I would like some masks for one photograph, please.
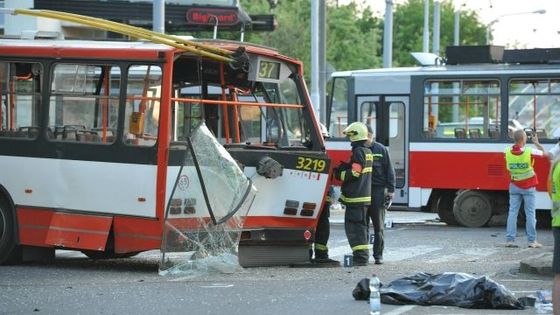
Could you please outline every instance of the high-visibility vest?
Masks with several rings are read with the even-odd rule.
[[[505,151],[506,167],[510,174],[512,181],[519,181],[531,178],[536,175],[533,168],[531,155],[532,151],[531,147],[526,147],[522,154],[516,155],[511,152],[511,148],[507,148]]]
[[[551,212],[552,220],[552,226],[556,227],[560,227],[560,159],[557,159],[553,165],[549,176],[548,187],[548,191],[553,203]]]

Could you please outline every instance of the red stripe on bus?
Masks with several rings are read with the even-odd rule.
[[[159,249],[160,247],[162,235],[162,223],[158,220],[127,217],[115,217],[114,219],[113,228],[115,240],[115,253],[124,253],[149,250],[154,249]]]
[[[508,172],[505,167],[504,153],[490,152],[416,152],[410,152],[409,168],[410,172],[409,182],[411,187],[451,189],[507,190],[510,181]],[[548,178],[548,172],[550,165],[547,159],[538,157],[535,161],[535,170],[539,179],[539,184],[536,188],[540,191],[546,191],[546,178]]]

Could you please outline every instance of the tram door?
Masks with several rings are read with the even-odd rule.
[[[396,205],[408,205],[408,162],[406,159],[408,148],[407,144],[406,116],[409,100],[408,96],[375,95],[377,96],[358,96],[356,101],[358,119],[367,124],[375,131],[376,141],[388,147],[389,152],[395,171],[396,180],[395,183],[395,194],[393,203]]]

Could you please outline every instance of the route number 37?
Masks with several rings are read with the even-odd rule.
[[[308,158],[309,157],[298,157],[297,160],[296,169],[297,169],[320,172],[324,171],[326,166],[326,161],[324,160]]]

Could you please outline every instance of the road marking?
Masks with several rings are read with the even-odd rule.
[[[424,245],[416,245],[418,246],[404,247],[400,247],[397,249],[389,249],[385,251],[384,258],[385,261],[399,261],[408,259],[412,258],[416,256],[424,255],[436,251],[443,249],[440,247]],[[343,242],[345,243],[338,246],[329,247],[329,256],[334,257],[338,257],[340,258],[347,254],[351,254],[352,250],[347,242]],[[369,247],[371,252],[371,244]]]
[[[529,281],[536,282],[547,282],[551,280],[543,280],[529,279],[525,280],[521,279],[500,279],[500,282],[507,282],[505,281],[512,282],[531,282]]]
[[[202,288],[230,288],[235,286],[232,284],[223,284],[217,283],[215,284],[200,286]]]
[[[511,291],[509,292],[516,293],[536,293],[536,290],[525,290],[521,291]]]
[[[398,308],[386,313],[383,314],[387,315],[399,315],[409,311],[413,309],[417,305],[404,305],[406,306],[402,306],[398,307]]]
[[[464,250],[459,253],[457,253],[446,255],[442,255],[432,259],[426,260],[426,263],[441,263],[454,260],[464,260],[471,261],[496,254],[498,250],[491,248],[482,248],[480,249],[468,249]],[[466,256],[469,259],[465,259]]]

